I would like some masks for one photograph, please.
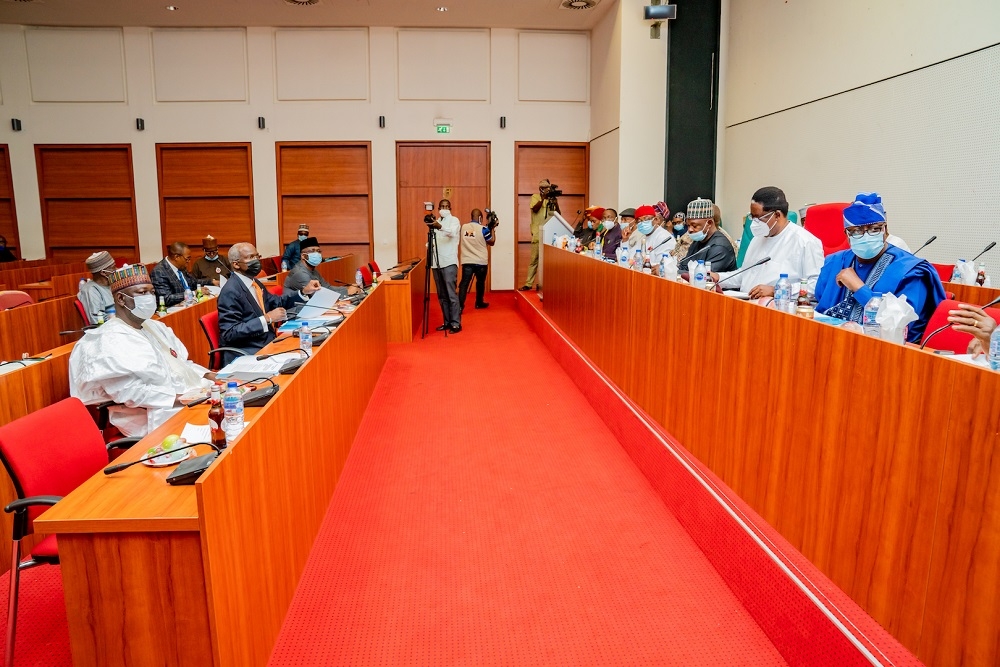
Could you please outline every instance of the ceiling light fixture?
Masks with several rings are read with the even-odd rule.
[[[448,7],[444,6],[440,6],[436,8],[436,11],[441,12],[446,12],[448,11]]]
[[[180,8],[179,7],[174,5],[167,5],[165,8],[169,11],[176,11]]]

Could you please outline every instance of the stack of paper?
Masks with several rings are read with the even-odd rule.
[[[271,377],[278,374],[282,365],[289,360],[301,358],[301,352],[287,352],[262,360],[257,360],[254,355],[243,356],[239,357],[222,369],[218,374],[219,379],[251,380],[264,377]]]

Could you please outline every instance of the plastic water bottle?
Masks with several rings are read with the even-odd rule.
[[[227,442],[232,442],[240,433],[244,427],[244,407],[242,394],[240,392],[235,381],[229,381],[223,399],[224,418],[225,420],[224,424]]]
[[[113,319],[116,317],[116,308],[113,306],[109,306],[106,311],[108,320]]]
[[[603,246],[602,241],[600,236],[595,238],[594,255],[595,259],[601,259],[603,252]]]
[[[618,258],[619,264],[621,268],[628,268],[629,254],[627,245],[623,244],[618,248]]]
[[[190,305],[194,303],[194,293],[189,289],[185,289],[184,294],[184,305]]]
[[[781,273],[775,288],[774,301],[778,310],[784,312],[790,312],[792,300],[791,297],[791,286],[788,278],[788,274]]]
[[[303,321],[299,331],[300,349],[304,350],[307,354],[311,355],[313,342],[311,330],[307,321]]]
[[[362,274],[359,267],[355,275],[355,283],[359,289],[363,289],[364,287]]]
[[[642,271],[642,255],[641,250],[637,248],[634,253],[631,261],[630,266],[633,270],[638,271]]]
[[[1000,327],[996,327],[991,335],[988,356],[989,365],[992,370],[1000,370]]]
[[[706,286],[706,281],[705,264],[703,260],[698,260],[692,280],[693,286],[699,289],[704,289]]]
[[[667,254],[662,255],[659,264],[659,270],[658,268],[659,277],[664,278],[666,277],[666,262]]]
[[[283,272],[288,270],[288,265],[287,261],[283,259],[281,263],[281,268]]]
[[[876,319],[877,314],[882,301],[882,293],[874,293],[873,297],[868,301],[864,308],[863,315],[863,328],[866,336],[881,337],[881,328]]]

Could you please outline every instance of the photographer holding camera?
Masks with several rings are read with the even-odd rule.
[[[468,289],[474,276],[476,281],[476,299],[475,308],[480,309],[490,306],[484,300],[489,258],[488,248],[493,246],[495,242],[494,230],[500,224],[496,213],[487,209],[487,225],[482,224],[483,214],[478,208],[471,211],[471,221],[462,226],[461,246],[462,274],[459,290],[460,308],[463,312]]]
[[[548,179],[544,179],[539,182],[539,194],[533,194],[530,201],[531,219],[530,227],[532,236],[531,247],[531,257],[526,281],[519,291],[527,291],[531,289],[537,273],[540,247],[541,228],[554,211],[561,213],[557,198],[563,194],[556,186],[552,185]]]
[[[434,244],[436,248],[432,255],[432,268],[444,323],[436,329],[442,331],[447,329],[452,333],[461,332],[461,309],[456,291],[458,268],[458,248],[461,223],[451,213],[451,202],[443,198],[439,203],[438,218],[428,213],[424,218],[424,223],[434,230]]]

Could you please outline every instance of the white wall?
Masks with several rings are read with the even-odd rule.
[[[9,144],[23,256],[29,259],[45,255],[33,145],[48,143],[132,143],[140,248],[144,262],[162,257],[154,144],[172,142],[251,141],[257,241],[262,253],[278,252],[275,141],[371,141],[375,256],[382,266],[396,260],[396,141],[439,139],[432,121],[439,116],[453,119],[452,141],[491,141],[491,204],[513,229],[514,147],[515,141],[585,141],[590,140],[589,33],[532,32],[520,40],[526,33],[507,29],[447,32],[373,28],[350,30],[247,28],[174,31],[142,28],[55,31],[0,25],[0,143]],[[496,289],[513,289],[515,238],[502,235],[493,252],[492,283]],[[92,91],[75,69],[60,67],[59,63],[83,61],[101,84],[98,101],[46,102],[53,89],[79,95]],[[570,81],[539,102],[537,77],[549,76],[550,66],[568,71]],[[415,39],[418,46],[433,42],[446,45],[450,56],[415,61],[411,52],[400,53]],[[47,58],[28,61],[25,32],[44,41]],[[437,96],[461,99],[414,99],[414,83],[434,82],[439,88]],[[115,89],[113,71],[124,77],[124,101]],[[21,118],[24,131],[12,133],[8,118]],[[145,119],[145,132],[134,130],[137,116]],[[266,117],[267,130],[257,130],[257,116]],[[470,58],[466,50],[484,46],[485,50]],[[400,81],[400,61],[405,61],[406,81]],[[378,116],[386,116],[386,129],[378,129]],[[507,117],[507,129],[499,129],[499,116]],[[110,45],[113,38],[121,41],[118,53]],[[532,67],[518,67],[526,59],[534,62]],[[565,56],[553,64],[552,53]]]
[[[921,0],[904,3],[850,0],[840,3],[786,3],[775,0],[729,0],[726,68],[722,82],[725,121],[720,181],[722,210],[746,210],[753,191],[766,184],[783,187],[794,209],[809,203],[850,200],[858,191],[874,190],[883,195],[891,229],[915,249],[934,233],[940,238],[920,255],[946,264],[975,254],[991,240],[1000,240],[995,221],[1000,217],[1000,116],[1000,47],[972,52],[1000,41],[1000,3],[995,0],[958,0],[945,4]],[[1000,278],[1000,251],[986,256],[992,276]],[[781,48],[771,48],[768,36],[786,37]]]

